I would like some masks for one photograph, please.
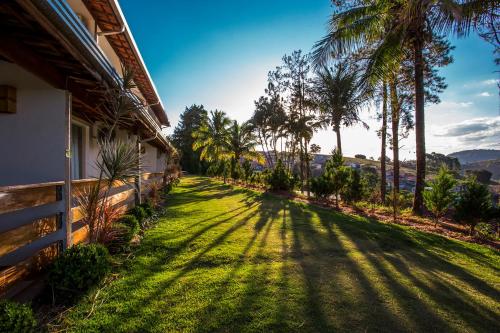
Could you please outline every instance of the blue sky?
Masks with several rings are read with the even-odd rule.
[[[312,46],[325,32],[327,19],[332,10],[329,0],[216,0],[212,1],[192,0],[187,1],[171,0],[153,1],[121,0],[120,4],[140,50],[164,103],[172,125],[171,132],[185,106],[202,103],[208,109],[222,109],[231,117],[240,121],[248,120],[253,111],[253,101],[263,94],[266,83],[267,72],[280,64],[282,56],[298,48],[308,52]],[[448,153],[462,149],[481,148],[500,148],[500,120],[497,81],[491,46],[474,36],[464,40],[451,40],[456,49],[452,52],[456,61],[441,72],[447,78],[448,88],[441,96],[442,103],[428,107],[426,122],[427,150]],[[367,131],[360,127],[343,130],[343,151],[349,156],[359,153],[379,157],[379,144],[375,131],[378,125],[374,118],[374,110],[367,109],[363,117],[372,127]],[[316,134],[313,142],[322,146],[322,152],[327,153],[334,147],[334,135],[328,130]],[[414,158],[413,135],[403,141],[402,158]]]

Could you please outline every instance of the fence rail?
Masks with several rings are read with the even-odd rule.
[[[66,204],[63,193],[64,189],[64,182],[47,183],[28,185],[0,187],[0,297],[10,297],[19,293],[26,289],[47,264],[51,262],[63,249],[62,245],[66,237],[66,222],[65,210]],[[71,224],[72,245],[88,241],[88,227],[83,219],[83,213],[75,198],[84,189],[96,184],[97,179],[88,179],[72,181]],[[127,183],[115,182],[110,191],[110,202],[122,213],[134,205],[135,188]],[[147,173],[142,175],[142,195],[147,195],[152,184],[161,182],[163,178],[163,173]]]

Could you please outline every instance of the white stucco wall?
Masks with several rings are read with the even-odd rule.
[[[4,61],[0,61],[0,83],[12,86],[17,89],[17,112],[13,114],[0,113],[0,186],[29,184],[56,181],[64,180],[65,140],[64,142],[66,95],[65,91],[52,88],[51,86],[18,66]]]
[[[144,172],[156,172],[156,165],[157,159],[156,152],[157,148],[153,146],[148,143],[143,143],[142,146],[145,149],[144,154],[141,155],[141,161]]]

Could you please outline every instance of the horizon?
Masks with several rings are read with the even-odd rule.
[[[225,0],[214,5],[199,1],[184,3],[169,1],[151,1],[148,6],[130,0],[121,0],[120,4],[163,101],[172,126],[165,131],[171,135],[184,108],[193,104],[204,105],[207,110],[221,109],[231,118],[240,122],[250,119],[254,109],[254,100],[263,95],[267,80],[267,72],[280,65],[282,56],[298,49],[308,53],[315,42],[325,34],[327,17],[334,11],[329,0],[313,2],[302,0],[289,1],[279,0],[270,4],[263,0],[254,1],[242,10],[238,4]],[[446,154],[469,149],[500,149],[500,123],[497,67],[494,63],[493,47],[475,35],[462,39],[450,38],[451,45],[456,47],[451,53],[455,61],[438,72],[445,77],[448,88],[440,95],[441,103],[426,106],[426,151]],[[377,159],[380,155],[380,141],[376,133],[379,126],[373,105],[366,108],[360,117],[371,126],[367,131],[360,125],[342,129],[343,151],[346,156],[361,154]],[[329,154],[334,147],[335,136],[331,129],[316,132],[311,142],[321,146],[321,154]],[[415,159],[414,134],[411,130],[409,137],[401,141],[401,160]]]

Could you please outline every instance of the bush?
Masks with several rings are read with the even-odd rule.
[[[2,300],[0,303],[0,332],[18,333],[22,333],[35,332],[37,325],[33,312],[30,306],[23,304],[12,302],[13,301]]]
[[[61,301],[71,301],[102,280],[102,279],[110,269],[110,260],[108,251],[103,245],[97,244],[89,244],[87,245],[77,245],[68,249],[55,259],[48,272],[48,283],[51,287],[56,300]]]
[[[475,228],[477,237],[482,240],[495,240],[496,238],[496,234],[495,229],[493,225],[489,223],[488,223],[481,222],[477,224]]]
[[[423,196],[425,205],[430,212],[434,215],[436,224],[441,217],[443,217],[455,199],[455,194],[453,190],[456,184],[456,181],[453,176],[446,167],[441,167],[437,176],[430,184],[431,188],[424,191]]]
[[[344,162],[342,154],[338,150],[334,150],[330,159],[326,162],[325,167],[325,172],[323,176],[331,183],[332,189],[335,196],[335,201],[337,209],[339,206],[339,195],[343,190],[347,183],[349,175],[347,167],[343,166]]]
[[[346,171],[348,175],[346,184],[342,192],[342,198],[346,201],[350,203],[360,201],[363,196],[363,184],[361,180],[361,175],[359,171],[351,168]]]
[[[492,207],[491,196],[487,186],[478,182],[475,177],[469,177],[462,186],[455,208],[456,209],[455,218],[460,222],[469,226],[471,235],[473,235],[476,224],[480,222],[483,219],[488,217],[491,213],[491,205]]]
[[[412,207],[413,203],[413,193],[410,192],[405,190],[401,190],[398,197],[397,198],[398,208],[403,209]],[[394,203],[394,191],[390,191],[387,195],[386,200],[387,205],[393,207]]]
[[[272,190],[280,190],[289,191],[293,190],[297,183],[295,178],[290,172],[284,165],[279,159],[273,170],[267,175],[266,180],[268,184]]]
[[[334,192],[331,183],[327,177],[321,176],[320,177],[316,177],[312,179],[311,180],[311,191],[316,198],[325,199],[326,199],[331,196]]]
[[[128,243],[139,231],[140,230],[140,226],[138,221],[136,217],[132,215],[123,215],[119,220],[119,224],[124,226],[127,230],[124,240]]]
[[[146,202],[140,205],[143,209],[145,213],[146,217],[151,217],[154,213],[154,209],[152,203],[150,201],[146,201]]]
[[[140,223],[145,219],[147,215],[143,207],[139,206],[136,206],[132,208],[127,212],[128,215],[132,215],[136,217],[137,221]]]

